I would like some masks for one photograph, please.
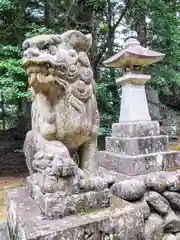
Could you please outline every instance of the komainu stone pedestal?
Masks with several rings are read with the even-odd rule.
[[[111,207],[102,210],[92,211],[71,216],[64,217],[63,219],[52,220],[46,219],[42,219],[41,212],[35,201],[30,196],[25,188],[20,188],[8,192],[7,197],[7,204],[8,222],[11,239],[26,240],[95,240],[118,239],[133,239],[131,240],[143,239],[145,220],[149,214],[149,209],[146,203],[141,202],[132,204],[125,201],[119,198],[112,197]]]
[[[33,183],[32,176],[29,177],[27,177],[27,189],[30,195],[37,203],[43,215],[50,219],[62,218],[66,216],[83,212],[93,211],[104,208],[109,207],[110,203],[110,190],[106,188],[107,189],[93,189],[84,191],[82,188],[81,191],[74,192],[62,191],[58,191],[54,193],[47,193],[43,194],[38,186]],[[67,184],[72,184],[72,182],[68,182],[68,179],[65,180],[69,183]]]
[[[127,175],[131,176],[135,175],[139,175],[165,170],[172,170],[176,168],[180,167],[180,163],[178,155],[179,152],[173,151],[168,151],[168,136],[160,135],[159,123],[154,121],[148,121],[146,122],[140,121],[137,122],[116,123],[112,125],[112,136],[106,138],[106,150],[98,153],[99,165],[104,168],[113,171]]]

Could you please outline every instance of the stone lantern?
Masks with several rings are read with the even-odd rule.
[[[104,62],[105,66],[110,67],[119,68],[123,68],[124,75],[116,80],[117,85],[122,85],[122,94],[120,114],[119,122],[128,121],[149,121],[151,120],[149,112],[148,107],[145,90],[145,83],[152,77],[149,75],[143,74],[143,66],[146,66],[161,60],[164,58],[164,54],[152,51],[148,49],[141,46],[139,42],[135,37],[134,34],[127,38],[125,42],[125,48],[115,55],[110,58]]]
[[[121,179],[123,174],[126,176],[140,175],[159,171],[172,169],[180,166],[180,162],[176,151],[169,151],[168,149],[169,143],[168,136],[164,135],[160,135],[160,127],[158,121],[152,121],[149,112],[145,90],[145,83],[151,79],[151,75],[143,74],[143,67],[154,63],[163,59],[164,58],[164,54],[152,51],[141,46],[133,33],[126,39],[124,48],[119,52],[104,62],[106,67],[123,68],[123,76],[116,80],[117,85],[122,85],[122,91],[120,113],[119,122],[112,125],[112,135],[106,138],[106,147],[105,151],[100,151],[98,154],[98,159],[101,172],[106,174],[109,169],[113,177],[116,176],[114,180]]]

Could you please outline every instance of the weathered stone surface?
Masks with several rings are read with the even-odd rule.
[[[114,184],[116,182],[123,181],[132,177],[129,176],[124,174],[109,170],[105,168],[101,167],[99,167],[98,170],[98,175],[102,177],[108,184],[108,186],[112,186],[112,184]]]
[[[137,155],[154,153],[159,152],[163,152],[167,150],[168,142],[168,136],[148,136],[144,137],[139,137],[135,138],[135,137],[130,138],[114,137],[106,137],[106,151],[122,154],[124,154],[132,156]]]
[[[145,235],[144,233],[145,238],[143,239],[148,240],[162,240],[164,231],[163,230],[163,221],[161,217],[159,215],[155,214],[151,214],[146,222],[145,229]]]
[[[163,238],[162,240],[177,240],[176,236],[172,234],[166,234]]]
[[[52,215],[50,209],[58,215],[68,215],[69,212],[76,212],[76,201],[68,195],[79,195],[77,202],[83,197],[88,195],[87,191],[93,191],[97,192],[93,196],[94,202],[101,202],[98,191],[102,192],[106,187],[100,177],[96,177],[97,167],[95,155],[97,151],[97,141],[100,118],[97,105],[93,72],[88,55],[90,49],[92,44],[92,39],[91,35],[87,35],[75,30],[65,32],[61,35],[57,34],[41,35],[30,38],[24,41],[23,46],[24,53],[23,58],[23,64],[28,76],[28,81],[32,95],[32,130],[27,133],[24,145],[24,152],[26,157],[26,161],[32,181],[28,179],[31,196],[36,200],[40,207],[47,216]],[[87,201],[89,205],[93,204]],[[83,196],[82,192],[86,193]]]
[[[66,184],[71,184],[70,185],[68,189],[70,191],[57,191],[52,193],[48,193],[42,194],[41,190],[38,185],[33,184],[32,177],[32,176],[27,178],[27,187],[30,195],[34,199],[35,199],[39,206],[42,212],[50,219],[55,219],[64,217],[69,215],[78,213],[91,211],[96,210],[102,208],[109,207],[111,194],[109,189],[98,189],[98,191],[92,187],[89,191],[82,191],[80,193],[78,188],[77,195],[75,189],[73,192],[70,188],[73,187],[71,182],[67,182]],[[65,184],[63,181],[62,184]]]
[[[156,121],[148,121],[142,122],[144,121],[140,121],[136,122],[124,122],[116,123],[112,124],[112,136],[115,137],[136,137],[153,136],[157,136],[160,134],[160,130],[159,123]]]
[[[160,173],[152,173],[154,174],[150,174],[146,176],[144,182],[145,180],[145,184],[147,188],[161,193],[162,192],[166,189],[166,181],[164,176],[160,175]]]
[[[177,151],[170,151],[170,154],[168,155],[166,155],[164,163],[164,170],[169,171],[167,170],[171,171],[175,171],[173,170],[180,168],[180,153]]]
[[[116,239],[123,239],[134,240],[143,239],[144,225],[145,219],[149,213],[148,205],[143,202],[132,204],[121,199],[110,207],[103,210],[95,211],[78,215],[70,216],[62,219],[52,220],[42,218],[40,210],[37,206],[36,202],[30,197],[25,188],[19,188],[8,192],[6,197],[7,203],[8,222],[10,229],[11,236],[15,236],[15,239],[32,240],[46,240],[44,239],[53,240],[57,239],[66,240],[70,239],[73,240],[83,240],[87,239],[96,240],[104,239],[105,236],[109,237],[112,236]],[[119,235],[123,238],[118,238]]]
[[[165,152],[156,153],[148,154],[133,156],[126,155],[105,151],[100,151],[97,153],[97,157],[98,165],[109,170],[117,172],[131,176],[142,175],[150,173],[157,172],[169,169],[165,169],[164,164],[166,161],[166,159],[172,159],[172,163],[176,157],[178,152],[171,151]]]
[[[87,35],[75,30],[71,30],[60,35],[56,34],[41,35],[30,38],[24,41],[23,46],[24,54],[23,59],[24,67],[28,75],[28,81],[31,88],[33,97],[32,110],[32,130],[41,135],[41,142],[34,140],[34,144],[37,150],[44,150],[43,142],[46,140],[55,146],[60,142],[67,147],[70,152],[73,148],[72,155],[77,151],[83,151],[79,156],[79,162],[84,171],[90,172],[95,170],[94,156],[97,149],[96,142],[99,125],[99,116],[94,88],[95,88],[95,82],[93,77],[93,73],[89,59],[87,54],[92,44],[92,39],[91,35]],[[27,157],[27,164],[30,166],[33,159],[30,159],[28,153],[30,146],[26,148],[25,154]],[[28,145],[28,140],[25,144]],[[42,50],[46,48],[47,51]]]
[[[125,200],[130,201],[134,201],[138,200],[143,197],[144,193],[145,193],[146,189],[145,185],[143,181],[140,181],[136,179],[129,179],[131,180],[126,180],[121,182],[115,183],[111,188],[111,190],[114,195],[124,199]]]
[[[168,200],[170,204],[172,209],[178,211],[180,211],[180,194],[176,192],[171,192],[167,191],[163,193],[163,196]]]
[[[100,167],[103,167],[109,170],[115,171],[124,174],[132,176],[143,174],[146,174],[152,172],[162,171],[163,168],[164,154],[161,153],[157,154],[156,153],[152,154],[133,156],[123,155],[115,153],[113,153],[105,151],[101,151],[97,153],[97,158]]]
[[[169,204],[167,200],[162,196],[159,193],[151,191],[152,192],[147,193],[145,197],[145,199],[150,206],[160,214],[162,215],[166,215],[168,212],[169,208]]]
[[[171,209],[166,216],[164,220],[164,231],[167,233],[175,233],[180,232],[180,218],[178,218],[178,217]]]
[[[173,191],[179,191],[180,189],[180,175],[176,173],[172,173],[174,174],[167,174],[166,177],[166,183],[168,190]]]

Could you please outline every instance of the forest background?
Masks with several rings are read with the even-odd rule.
[[[119,92],[115,83],[116,77],[120,74],[120,70],[104,68],[102,62],[109,57],[118,52],[122,45],[124,37],[129,30],[136,30],[141,45],[166,54],[163,61],[145,70],[152,75],[152,79],[149,83],[149,87],[157,90],[161,104],[176,110],[180,109],[180,0],[65,0],[0,0],[0,130],[9,129],[20,126],[20,129],[26,129],[30,119],[30,97],[27,91],[27,77],[23,69],[21,60],[22,54],[22,42],[27,38],[38,34],[49,33],[60,33],[70,29],[76,29],[86,33],[91,33],[93,37],[93,45],[90,54],[91,61],[97,86],[97,97],[101,118],[100,137],[104,138],[110,132],[112,123],[118,122],[120,101]]]

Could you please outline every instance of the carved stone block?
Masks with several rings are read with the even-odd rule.
[[[164,136],[160,135],[162,136],[153,136],[132,138],[112,137],[106,137],[106,151],[113,152],[118,154],[134,156],[136,155],[147,154],[155,153],[159,152],[163,152],[167,151],[168,145],[168,136]]]
[[[175,168],[179,166],[180,168],[180,160],[178,152],[174,151],[161,152],[157,153],[150,154],[134,155],[136,156],[124,155],[120,154],[106,151],[102,151],[97,153],[97,158],[99,162],[99,166],[103,167],[109,170],[113,171],[127,175],[132,175],[130,176],[146,174],[152,172],[154,172],[171,169]]]
[[[34,184],[32,176],[27,178],[27,185],[28,191],[31,197],[35,199],[43,214],[50,219],[55,219],[64,217],[73,214],[95,210],[107,207],[109,207],[111,194],[109,189],[101,190],[97,191],[86,191],[82,189],[75,189],[71,188],[71,183],[69,182],[67,183],[68,187],[69,185],[68,192],[66,188],[65,191],[58,191],[51,193],[42,193],[40,187]]]
[[[160,130],[159,123],[156,121],[137,121],[133,122],[124,122],[116,123],[112,124],[112,136],[115,137],[122,137],[126,138],[135,137],[156,136],[160,135]]]
[[[9,191],[7,195],[7,206],[9,231],[12,239],[39,240],[69,239],[74,240],[81,239],[79,240],[90,239],[96,240],[105,239],[107,237],[115,239],[130,239],[134,240],[139,239],[143,239],[143,233],[145,222],[149,214],[149,208],[146,204],[142,202],[134,204],[129,203],[121,199],[117,199],[114,197],[111,202],[112,206],[102,210],[90,210],[89,212],[85,212],[81,214],[69,216],[61,219],[54,220],[44,219],[36,203],[29,195],[25,188],[21,188],[15,190]]]

